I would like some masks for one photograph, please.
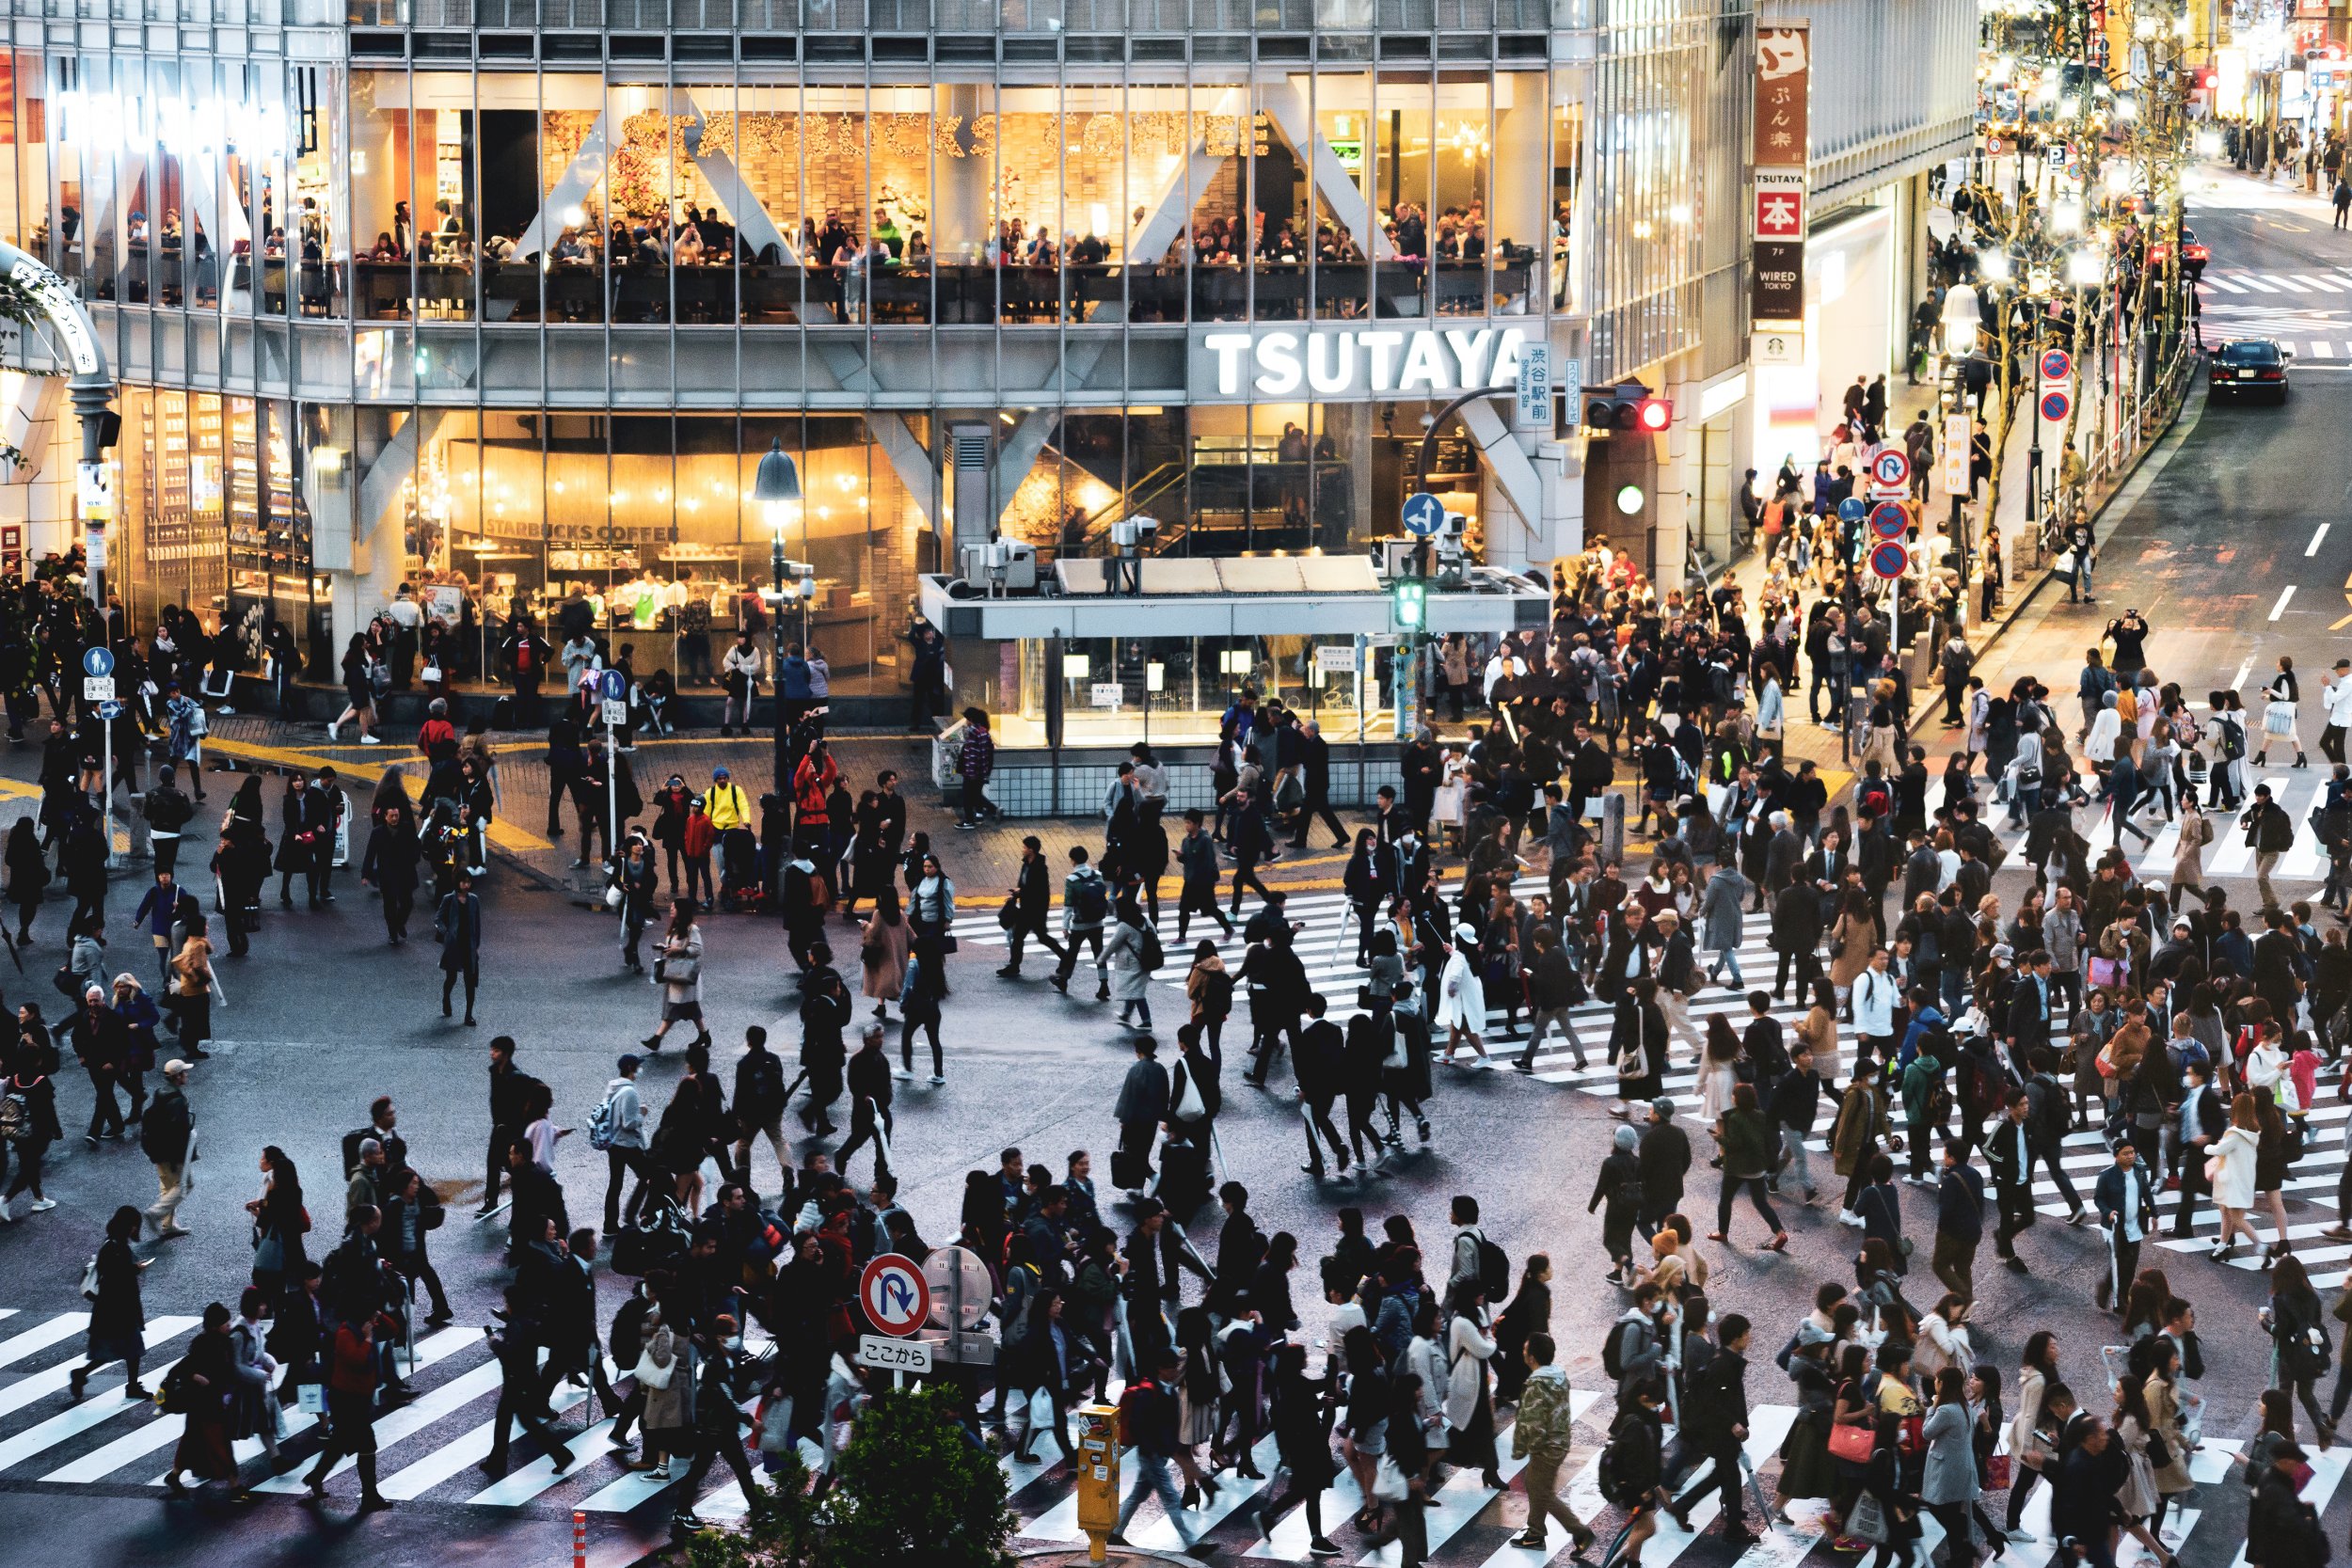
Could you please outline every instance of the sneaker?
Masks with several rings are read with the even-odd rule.
[[[28,1212],[43,1212],[53,1210],[58,1206],[57,1201],[41,1197],[35,1200],[29,1207]]]
[[[339,740],[339,721],[329,721],[326,726],[326,736],[331,743]]]
[[[935,1087],[944,1085],[946,1081],[944,1074],[935,1073],[930,1076],[929,1084]]]
[[[372,733],[363,733],[360,738],[363,745],[378,745],[383,744],[381,737]]]
[[[1837,1217],[1840,1224],[1855,1227],[1862,1227],[1866,1223],[1860,1215],[1852,1211],[1841,1208]]]

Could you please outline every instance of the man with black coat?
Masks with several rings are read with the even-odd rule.
[[[1608,792],[1613,779],[1614,765],[1610,753],[1594,738],[1588,725],[1579,722],[1574,731],[1574,744],[1565,760],[1568,778],[1567,805],[1570,813],[1581,821],[1586,803]]]
[[[1442,777],[1442,758],[1433,733],[1424,728],[1402,749],[1401,758],[1406,818],[1418,830],[1425,827],[1434,805],[1434,797]]]
[[[1329,1142],[1335,1155],[1339,1173],[1344,1176],[1349,1164],[1349,1151],[1333,1121],[1332,1111],[1342,1087],[1345,1042],[1341,1027],[1325,1017],[1328,1006],[1322,994],[1311,992],[1307,998],[1307,1012],[1311,1020],[1297,1036],[1294,1055],[1294,1068],[1301,1101],[1309,1159],[1302,1170],[1320,1180],[1325,1173],[1317,1133]]]
[[[1334,848],[1347,848],[1348,834],[1332,811],[1329,799],[1330,778],[1330,752],[1316,721],[1310,720],[1299,726],[1297,749],[1304,797],[1297,809],[1297,829],[1291,842],[1293,847],[1306,847],[1311,825],[1317,816],[1331,829],[1335,838]]]
[[[2190,1236],[2197,1197],[2211,1191],[2204,1173],[2211,1145],[2222,1136],[2229,1124],[2228,1107],[2221,1094],[2211,1084],[2211,1068],[2201,1060],[2191,1059],[2183,1066],[2180,1125],[2188,1134],[2180,1152],[2180,1200],[2170,1234],[2181,1240]]]
[[[800,1057],[802,1075],[807,1082],[807,1099],[798,1115],[805,1129],[818,1137],[835,1131],[829,1115],[831,1105],[842,1091],[847,1062],[846,1032],[851,1006],[842,978],[822,960],[809,972],[799,1011],[803,1031]]]
[[[1113,1111],[1120,1127],[1120,1138],[1112,1155],[1112,1181],[1134,1197],[1139,1196],[1152,1177],[1152,1155],[1160,1124],[1167,1118],[1169,1103],[1169,1084],[1167,1070],[1156,1062],[1157,1045],[1149,1035],[1134,1041],[1136,1060],[1126,1073]]]
[[[529,1094],[540,1082],[513,1065],[516,1043],[512,1036],[494,1037],[489,1046],[488,1098],[490,1122],[484,1195],[476,1218],[485,1216],[497,1209],[501,1183],[508,1169],[508,1148],[520,1138],[528,1120],[525,1108]]]
[[[1996,1252],[2010,1271],[2021,1274],[2031,1272],[2014,1250],[2014,1236],[2036,1221],[2030,1195],[2030,1174],[2034,1139],[2027,1124],[2032,1107],[2025,1091],[2021,1088],[2009,1091],[2002,1113],[1986,1140],[1985,1152],[1995,1187],[1997,1220],[1995,1234]]]
[[[88,1076],[93,1091],[93,1106],[84,1138],[93,1149],[102,1138],[119,1138],[126,1130],[122,1108],[115,1094],[118,1083],[131,1088],[134,1098],[133,1115],[138,1115],[136,1075],[129,1072],[132,1045],[129,1031],[120,1015],[108,1006],[105,992],[97,985],[87,987],[69,1028],[70,1044],[75,1057]]]
[[[1785,882],[1775,896],[1771,924],[1770,942],[1778,957],[1773,999],[1785,1000],[1793,968],[1801,999],[1811,997],[1820,972],[1817,953],[1821,934],[1820,908],[1813,888],[1798,882]]]
[[[1692,1162],[1689,1137],[1673,1122],[1674,1101],[1662,1096],[1652,1102],[1637,1152],[1642,1199],[1634,1227],[1645,1240],[1652,1238],[1667,1217],[1681,1208],[1685,1178]]]
[[[2130,1141],[2119,1141],[2110,1166],[2100,1174],[2094,1186],[2093,1202],[2106,1235],[2109,1268],[2102,1273],[2092,1293],[2095,1304],[2104,1311],[2112,1300],[2120,1308],[2126,1290],[2137,1275],[2141,1242],[2155,1229],[2156,1212],[2151,1172],[2137,1162],[2137,1148]]]
[[[1749,1432],[1749,1413],[1744,1382],[1751,1324],[1743,1315],[1729,1312],[1718,1323],[1716,1350],[1690,1377],[1685,1428],[1678,1435],[1686,1455],[1706,1457],[1713,1462],[1707,1486],[1719,1491],[1724,1537],[1736,1551],[1757,1541],[1742,1515],[1743,1475],[1741,1447]],[[1671,1511],[1687,1532],[1692,1494],[1675,1497]],[[1697,1336],[1686,1338],[1686,1348]]]

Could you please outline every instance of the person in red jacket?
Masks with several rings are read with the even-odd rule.
[[[794,770],[792,784],[796,810],[795,845],[804,848],[823,846],[831,833],[828,799],[840,779],[826,740],[816,739]]]
[[[326,1384],[328,1441],[304,1482],[314,1501],[326,1499],[326,1479],[340,1458],[354,1456],[361,1485],[359,1506],[364,1511],[390,1506],[377,1489],[376,1444],[373,1424],[377,1369],[374,1319],[342,1323],[331,1338]]]

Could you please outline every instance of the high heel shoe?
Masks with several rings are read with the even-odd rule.
[[[1187,1511],[1197,1508],[1200,1500],[1200,1493],[1199,1485],[1188,1483],[1180,1494],[1180,1507]]]

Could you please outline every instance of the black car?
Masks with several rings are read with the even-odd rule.
[[[2224,342],[2214,349],[2209,356],[2209,394],[2214,395],[2266,394],[2282,403],[2289,394],[2288,366],[2294,356],[2273,340],[2247,339]]]

